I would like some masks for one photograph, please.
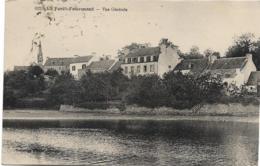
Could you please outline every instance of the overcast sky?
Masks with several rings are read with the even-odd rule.
[[[47,6],[51,4],[58,7],[74,7],[89,8],[94,7],[95,11],[88,11],[84,12],[74,11],[53,11],[50,16],[56,19],[50,23],[44,12],[36,16],[37,11],[34,9],[37,5],[36,0],[8,0],[6,3],[5,48],[5,69],[11,69],[15,65],[26,65],[36,56],[35,52],[30,52],[31,46],[31,42],[35,33],[40,32],[46,36],[42,39],[42,43],[44,58],[49,57],[70,57],[74,55],[88,55],[95,51],[97,55],[108,54],[115,56],[118,49],[133,42],[142,43],[150,42],[152,46],[156,46],[161,38],[168,38],[184,52],[188,51],[193,45],[199,46],[201,52],[208,48],[218,51],[223,55],[232,42],[234,35],[239,35],[246,32],[253,32],[255,36],[260,37],[260,2],[195,2],[145,1],[141,2],[131,1],[131,3],[126,1],[119,2],[113,1],[103,1],[77,0],[58,0],[54,3],[46,3]],[[106,12],[101,9],[104,7],[109,8],[113,7],[120,8],[126,8],[128,12]]]

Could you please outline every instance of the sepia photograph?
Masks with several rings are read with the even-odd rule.
[[[253,166],[258,166],[259,134],[260,68],[260,1],[220,1],[130,0],[5,0],[4,37],[3,95],[2,132],[2,165],[92,165],[131,166]]]

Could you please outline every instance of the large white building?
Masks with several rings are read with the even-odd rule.
[[[158,47],[154,47],[140,48],[132,50],[123,57],[122,60],[121,68],[123,69],[124,74],[130,77],[132,75],[139,75],[154,74],[158,74],[159,76],[163,76],[163,74],[174,69],[175,67],[180,61],[181,60],[177,52],[177,47],[175,46],[170,42],[166,39],[162,39]]]

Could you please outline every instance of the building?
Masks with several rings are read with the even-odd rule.
[[[105,60],[95,61],[91,62],[91,64],[90,65],[85,68],[87,69],[79,69],[78,74],[80,79],[87,71],[91,71],[93,73],[111,72],[112,72],[119,69],[121,66],[121,61],[113,60],[115,59],[111,60],[113,59],[109,60],[107,59]]]
[[[121,69],[122,68],[123,69],[123,73],[128,76],[135,75],[157,74],[160,76],[163,76],[163,74],[169,71],[174,69],[175,67],[180,61],[181,60],[177,52],[177,47],[175,46],[170,42],[166,39],[162,39],[158,47],[152,47],[140,48],[129,51],[122,59]]]
[[[254,71],[253,73],[252,71],[249,77],[247,84],[245,86],[246,91],[250,93],[256,93],[258,92],[258,88],[260,85],[260,71]]]
[[[79,79],[79,70],[84,69],[86,69],[88,65],[89,66],[92,62],[93,61],[96,59],[92,56],[79,56],[74,58],[73,59],[71,64],[70,62],[69,69],[70,73],[72,74],[75,79]]]
[[[182,72],[184,74],[189,74],[198,75],[198,76],[202,74],[209,73],[216,76],[220,76],[222,78],[223,82],[227,84],[228,85],[234,85],[238,87],[240,87],[248,82],[249,77],[251,73],[251,72],[256,71],[256,67],[252,59],[252,55],[248,53],[245,57],[225,58],[219,58],[219,59],[215,56],[209,56],[208,58],[196,59],[185,59],[180,62],[176,67],[176,68],[173,70]]]
[[[45,72],[49,69],[53,69],[57,71],[60,75],[63,72],[67,72],[71,71],[68,69],[70,69],[70,65],[73,61],[74,58],[73,57],[61,58],[48,58],[47,56],[47,59],[44,65],[44,67],[43,67]]]

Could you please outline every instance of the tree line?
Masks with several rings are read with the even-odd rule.
[[[75,80],[69,72],[66,72],[59,74],[54,70],[48,70],[45,74],[39,66],[30,66],[28,71],[11,71],[5,73],[4,85],[4,105],[6,108],[11,107],[16,107],[17,101],[26,98],[44,98],[46,102],[46,107],[51,107],[58,106],[62,104],[66,104],[85,107],[97,106],[114,101],[118,101],[122,104],[127,105],[135,104],[139,106],[152,107],[157,107],[166,106],[181,109],[194,107],[193,106],[202,102],[214,102],[221,96],[223,87],[221,80],[222,79],[213,77],[207,74],[199,77],[195,77],[191,75],[184,75],[179,72],[169,72],[162,78],[156,75],[136,76],[129,78],[123,74],[121,69],[115,71],[111,73],[107,72],[103,73],[94,73],[88,72],[79,80]]]

